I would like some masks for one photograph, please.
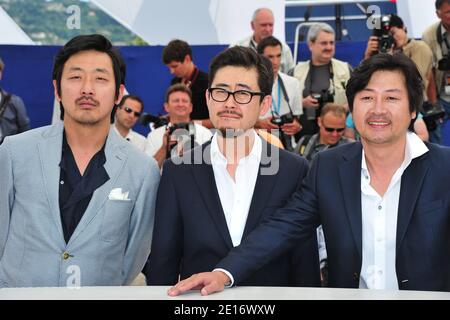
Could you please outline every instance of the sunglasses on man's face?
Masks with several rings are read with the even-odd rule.
[[[342,133],[345,129],[346,128],[336,128],[324,127],[324,128],[326,131],[331,133],[335,131],[338,133]]]
[[[126,112],[129,113],[133,113],[135,117],[139,118],[141,116],[141,112],[137,112],[133,111],[130,107],[124,106],[120,108],[122,109]]]

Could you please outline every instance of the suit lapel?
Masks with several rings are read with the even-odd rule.
[[[196,183],[201,197],[208,210],[208,211],[215,225],[228,248],[233,248],[232,242],[227,225],[224,212],[220,200],[215,181],[213,169],[211,164],[210,151],[210,142],[202,146],[205,159],[201,164],[190,165],[194,179]],[[207,149],[205,153],[205,148]]]
[[[420,157],[413,159],[402,175],[399,202],[397,223],[396,248],[397,252],[403,240],[413,212],[413,210],[419,197],[419,194],[423,184],[425,176],[429,168],[429,165],[427,161],[428,156],[428,152]]]
[[[115,130],[110,130],[106,143],[105,148],[106,161],[104,167],[109,176],[110,179],[94,191],[93,195],[87,208],[82,218],[70,239],[68,245],[74,242],[76,239],[98,213],[108,198],[110,192],[113,188],[118,177],[126,161],[126,155],[120,148],[120,139],[114,131]],[[124,192],[129,190],[123,190]]]
[[[279,165],[279,155],[271,156],[268,152],[270,148],[268,150],[268,145],[262,138],[262,152],[261,161],[250,207],[245,227],[242,238],[243,240],[260,222],[262,213],[264,208],[275,185],[278,175],[274,174],[262,174],[262,168]]]
[[[343,195],[345,208],[357,249],[360,256],[362,259],[362,219],[361,196],[361,170],[362,148],[360,143],[355,143],[351,149],[343,157],[344,159],[343,163],[339,165],[339,171],[341,187],[341,191]]]
[[[42,171],[42,178],[50,210],[58,233],[58,237],[63,247],[65,244],[62,228],[59,205],[59,189],[60,169],[59,165],[61,160],[63,132],[63,124],[57,124],[48,128],[50,129],[43,133],[44,139],[38,143],[38,150]]]

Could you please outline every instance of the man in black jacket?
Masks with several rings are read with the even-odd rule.
[[[28,118],[25,106],[21,98],[15,95],[9,93],[4,90],[0,87],[0,145],[3,141],[4,137],[15,134],[23,132],[29,129],[29,118]],[[0,57],[0,80],[1,80],[3,72],[5,65]]]

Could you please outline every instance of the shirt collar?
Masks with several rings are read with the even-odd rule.
[[[113,127],[115,131],[118,135],[119,137],[123,138],[121,134],[117,128],[115,124],[110,125]],[[123,139],[127,139],[131,138],[132,132],[134,130],[130,129],[128,132],[127,136]]]
[[[415,133],[411,132],[407,132],[406,138],[405,155],[404,159],[401,166],[400,166],[403,170],[407,168],[413,159],[419,157],[429,151],[429,150],[425,144]],[[363,147],[362,154],[362,162],[361,166],[363,173],[368,173],[367,164],[365,158],[365,153]]]
[[[240,160],[241,161],[245,159],[253,159],[259,162],[261,161],[262,147],[262,143],[261,139],[254,129],[250,129],[250,134],[254,135],[254,142],[251,150],[248,156],[245,157]],[[211,155],[211,163],[228,163],[225,157],[220,150],[217,142],[218,136],[217,131],[213,136],[210,149]]]

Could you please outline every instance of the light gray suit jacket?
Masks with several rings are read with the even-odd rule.
[[[156,162],[110,130],[105,147],[106,162],[104,166],[110,179],[94,192],[88,207],[68,243],[64,241],[59,208],[59,183],[63,133],[63,124],[57,124],[40,128],[6,138],[0,149],[0,287],[49,286],[77,286],[124,285],[130,283],[141,271],[150,251],[154,218],[155,198],[160,175]],[[114,200],[112,189],[121,188],[122,193],[128,192],[128,200]]]

